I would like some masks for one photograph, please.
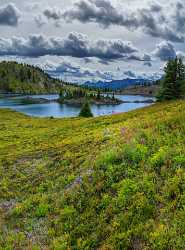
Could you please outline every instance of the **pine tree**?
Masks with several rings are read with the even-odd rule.
[[[79,117],[84,117],[88,118],[89,117],[93,117],[93,115],[90,108],[89,102],[86,100],[82,107],[82,108],[79,114]]]
[[[163,81],[162,82],[161,86],[161,90],[157,98],[159,101],[177,99],[183,97],[184,93],[184,89],[185,73],[185,67],[183,63],[181,58],[177,58],[177,56],[175,59],[171,60],[170,59],[164,69],[165,73],[165,76]]]
[[[60,89],[60,91],[59,95],[61,99],[64,97],[64,93],[63,89]]]
[[[97,97],[98,101],[101,97],[101,93],[99,89],[98,90]]]
[[[178,98],[184,97],[185,93],[185,65],[184,65],[182,60],[180,57],[178,61],[177,72],[177,79],[178,79],[176,84],[176,88],[177,92],[176,94]]]

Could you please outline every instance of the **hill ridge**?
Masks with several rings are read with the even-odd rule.
[[[30,94],[36,94],[55,93],[59,92],[61,86],[61,82],[58,80],[53,78],[39,67],[27,64],[20,63],[13,61],[4,61],[0,62],[0,93],[7,93]]]

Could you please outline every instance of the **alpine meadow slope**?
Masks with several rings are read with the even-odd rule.
[[[83,119],[79,118],[66,119],[32,118],[10,110],[0,110],[0,214],[0,250],[27,249],[52,249],[57,250],[64,249],[154,249],[158,250],[173,249],[185,249],[185,224],[184,220],[185,212],[185,138],[185,101],[172,101],[158,104],[131,112],[104,117]]]

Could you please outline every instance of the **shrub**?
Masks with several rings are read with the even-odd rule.
[[[160,169],[161,167],[164,163],[166,159],[167,151],[167,149],[163,147],[161,148],[157,151],[157,152],[153,154],[150,160],[151,165],[156,169]]]
[[[40,205],[36,208],[36,212],[35,213],[38,218],[43,217],[45,217],[47,214],[49,210],[49,205],[45,203],[43,203],[39,204]]]

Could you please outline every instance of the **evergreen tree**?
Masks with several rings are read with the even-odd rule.
[[[99,89],[98,90],[97,97],[98,101],[101,97],[101,93]]]
[[[21,82],[24,82],[25,79],[24,74],[24,70],[25,69],[21,68],[19,73]]]
[[[63,89],[61,89],[59,94],[60,98],[63,98],[64,97],[64,93]]]
[[[31,79],[31,70],[29,68],[27,72],[28,78],[30,81]]]
[[[161,90],[157,98],[160,101],[164,100],[168,100],[177,99],[183,97],[184,93],[185,73],[185,66],[183,63],[181,58],[177,58],[177,56],[175,59],[171,60],[170,59],[164,69],[165,73],[165,76],[163,80],[162,79]]]
[[[82,108],[79,114],[79,117],[84,117],[88,118],[89,117],[93,117],[93,115],[90,108],[89,102],[86,100],[82,107]]]

